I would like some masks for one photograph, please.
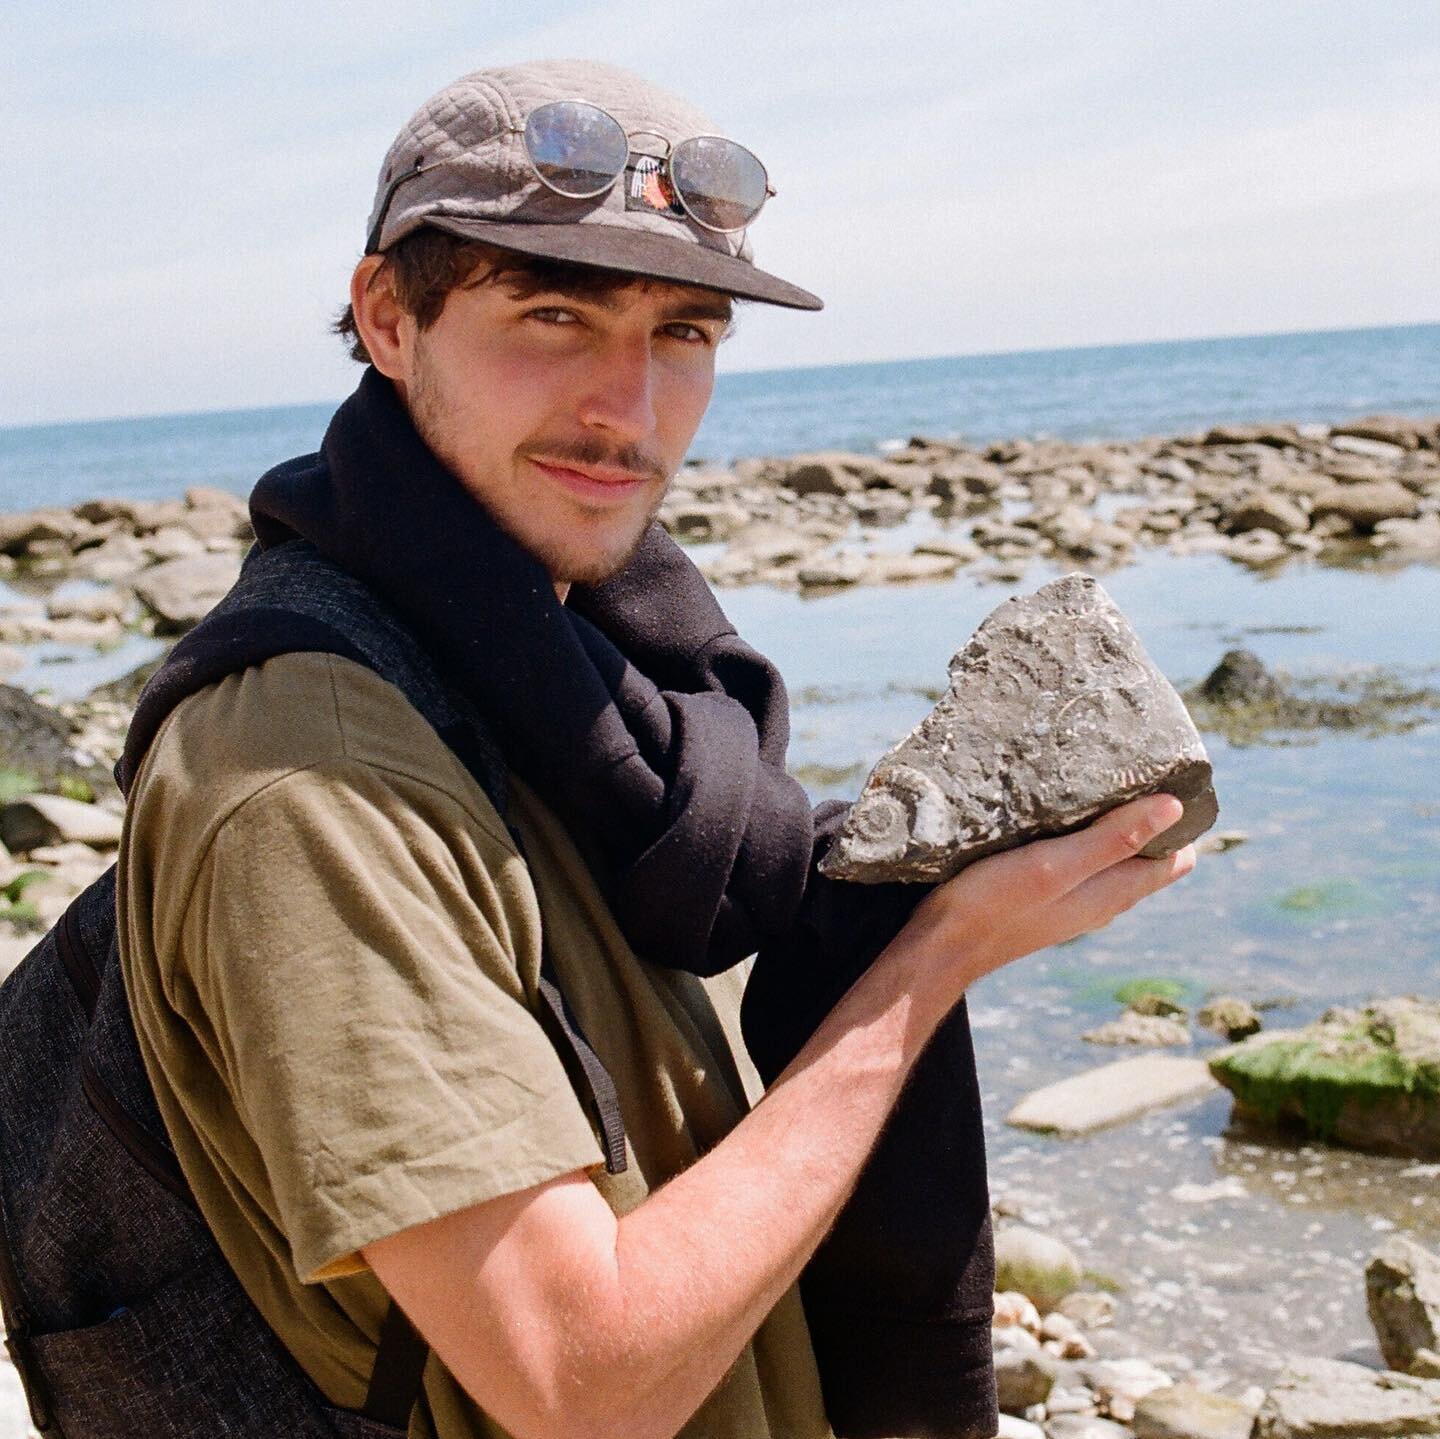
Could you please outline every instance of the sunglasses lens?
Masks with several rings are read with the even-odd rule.
[[[768,180],[765,169],[755,154],[734,142],[720,137],[702,136],[683,141],[674,149],[671,164],[675,185],[688,211],[702,225],[722,233],[743,229],[759,211],[766,197]]]
[[[542,105],[530,113],[525,126],[524,141],[532,163],[544,182],[560,193],[577,199],[600,194],[622,173],[628,158],[628,140],[619,122],[597,106],[575,101],[558,101]]]

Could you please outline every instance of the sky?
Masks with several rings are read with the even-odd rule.
[[[8,0],[0,13],[0,297],[9,342],[0,347],[0,425],[337,400],[359,373],[327,329],[360,254],[379,161],[396,131],[427,95],[467,70],[536,57],[587,56],[626,66],[692,100],[765,161],[778,192],[750,234],[759,264],[824,296],[818,316],[747,305],[720,362],[732,370],[1206,336],[1440,321],[1440,0],[955,0],[830,0],[822,7],[729,0],[629,0],[532,6],[451,0],[226,0]]]

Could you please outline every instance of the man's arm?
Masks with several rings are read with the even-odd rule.
[[[1137,850],[1179,818],[1178,801],[1155,797],[1122,807],[1077,834],[982,860],[927,896],[899,936],[851,988],[757,1105],[719,1145],[619,1220],[581,1171],[481,1204],[366,1246],[364,1258],[478,1404],[520,1439],[670,1439],[711,1393],[779,1298],[793,1284],[847,1199],[910,1071],[937,1026],[973,981],[1017,957],[1098,927],[1193,866],[1193,850],[1159,862],[1137,859]]]

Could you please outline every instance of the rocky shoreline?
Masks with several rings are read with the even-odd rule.
[[[1372,567],[1440,562],[1440,421],[1375,417],[1333,426],[1230,426],[1201,435],[1084,444],[1032,439],[980,447],[918,437],[883,454],[798,456],[682,470],[659,515],[717,586],[763,584],[818,597],[863,585],[942,581],[962,572],[980,581],[1014,582],[1032,561],[1102,573],[1156,550],[1178,556],[1213,554],[1261,571],[1308,560]],[[1260,1385],[1238,1357],[1232,1382],[1214,1382],[1198,1354],[1157,1353],[1125,1330],[1143,1331],[1152,1287],[1141,1275],[1133,1293],[1109,1293],[1046,1228],[1044,1205],[1002,1192],[995,1207],[1002,1268],[993,1335],[1006,1417],[1001,1433],[1020,1439],[1113,1439],[1127,1434],[1175,1439],[1440,1433],[1440,1369],[1430,1369],[1440,1326],[1440,1260],[1383,1245],[1371,1258],[1345,1261],[1370,1308],[1386,1369],[1297,1355]],[[143,641],[155,649],[194,624],[232,584],[251,536],[244,501],[221,490],[194,488],[175,501],[102,500],[0,519],[0,679],[41,650],[92,652]],[[55,704],[0,683],[0,976],[114,855],[120,802],[109,775],[137,694],[153,662],[81,699]],[[1391,686],[1323,696],[1284,684],[1239,651],[1184,699],[1200,726],[1245,744],[1275,728],[1407,729],[1440,709],[1435,691]],[[1097,1045],[1188,1045],[1187,1017],[1162,997],[1138,995],[1118,1018],[1083,1036]],[[1389,1010],[1328,1014],[1335,1041],[1375,1067],[1374,1047],[1397,1029]],[[1206,1058],[1141,1051],[1142,1057],[1189,1069],[1171,1080],[1175,1104],[1217,1085]],[[1196,1013],[1199,1026],[1238,1041],[1260,1019],[1237,1002]],[[1285,1111],[1271,1087],[1281,1048],[1245,1073],[1251,1111]],[[1325,1100],[1311,1135],[1345,1140],[1355,1129]],[[1238,1180],[1182,1188],[1181,1208]],[[1246,840],[1227,830],[1205,840],[1222,852]],[[0,1363],[0,1420],[14,1379]],[[1105,1087],[1076,1074],[1086,1098],[1090,1103]],[[1434,1144],[1434,1105],[1423,1134]]]

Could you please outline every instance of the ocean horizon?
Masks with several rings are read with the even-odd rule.
[[[1020,351],[729,373],[718,376],[714,397],[690,452],[693,460],[723,464],[745,456],[790,454],[819,449],[871,450],[918,433],[979,442],[1046,435],[1068,439],[1120,439],[1186,433],[1223,423],[1270,420],[1332,422],[1372,412],[1423,414],[1440,411],[1440,324],[1429,324]],[[0,509],[17,510],[48,504],[70,505],[99,494],[158,499],[193,485],[213,485],[244,494],[270,465],[316,448],[339,399],[330,402],[0,427]]]

